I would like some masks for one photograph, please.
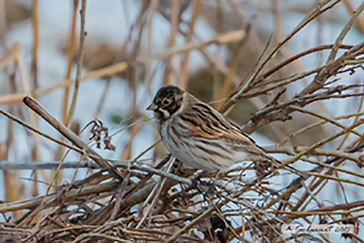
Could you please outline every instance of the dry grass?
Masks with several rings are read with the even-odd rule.
[[[18,242],[173,242],[228,242],[234,239],[243,242],[283,242],[289,240],[331,242],[331,236],[322,234],[282,234],[280,227],[284,222],[356,224],[356,233],[345,236],[363,243],[358,225],[364,211],[364,201],[359,199],[364,186],[362,171],[364,160],[360,153],[363,147],[363,84],[349,79],[347,74],[363,73],[364,43],[345,44],[345,38],[354,25],[363,33],[362,15],[364,4],[354,6],[350,0],[323,0],[306,10],[301,22],[290,33],[285,34],[282,23],[286,9],[279,0],[266,1],[267,5],[260,8],[251,1],[199,1],[142,1],[139,13],[118,53],[113,53],[104,66],[101,59],[98,66],[82,76],[83,59],[88,53],[85,23],[89,17],[85,13],[87,2],[74,0],[66,51],[67,58],[65,80],[43,88],[39,83],[39,22],[38,1],[33,1],[32,12],[33,40],[31,65],[25,63],[21,44],[15,43],[7,50],[3,44],[4,54],[0,60],[0,70],[9,89],[0,96],[0,112],[9,122],[1,128],[6,136],[0,139],[0,168],[4,173],[4,199],[0,204],[0,212],[4,219],[0,224],[0,243],[3,239]],[[144,127],[153,124],[137,103],[138,87],[146,87],[150,92],[155,83],[162,84],[154,77],[157,72],[165,73],[163,83],[174,83],[187,89],[191,81],[202,96],[206,90],[214,90],[207,95],[225,116],[232,112],[245,118],[242,131],[250,134],[263,127],[274,132],[280,140],[275,146],[265,148],[268,152],[285,155],[284,164],[275,169],[250,164],[235,168],[228,173],[213,175],[202,174],[200,183],[194,182],[195,172],[167,154],[159,139],[133,159],[136,136],[142,132]],[[113,133],[99,120],[90,121],[87,127],[90,140],[83,140],[74,117],[83,82],[93,79],[105,79],[107,83],[94,117],[103,112],[105,98],[109,96],[112,79],[117,74],[128,83],[131,100],[126,126]],[[295,54],[289,45],[295,37],[316,21],[325,29],[322,18],[341,7],[350,13],[333,43],[323,43]],[[240,10],[242,6],[272,16],[276,35],[264,38],[255,29],[254,20],[248,20]],[[161,15],[172,29],[162,52],[153,52],[152,33],[154,15]],[[41,105],[38,99],[57,90],[63,90],[61,114],[54,116]],[[193,52],[201,55],[209,72],[205,82],[193,81],[189,68]],[[30,146],[29,160],[23,162],[16,154],[18,126],[25,129]],[[32,197],[25,198],[25,183],[19,180],[20,171],[32,170]],[[198,30],[198,22],[203,19],[216,33],[215,37],[203,41]],[[328,51],[327,59],[305,71],[304,57],[317,54],[320,59],[323,51]],[[338,116],[324,105],[338,100],[348,107],[349,114]],[[306,174],[307,178],[289,176],[283,167],[288,164],[296,166]],[[54,137],[40,130],[38,124],[40,118],[56,130],[60,136]],[[102,148],[108,150],[122,150],[120,158],[108,158],[98,151]],[[114,144],[114,137],[127,132],[129,139],[123,148]],[[277,121],[289,127],[292,122],[302,125],[293,131],[276,128]],[[72,170],[73,179],[67,183],[62,183],[64,169]],[[86,178],[77,181],[76,176],[83,167],[89,172]],[[314,127],[322,128],[317,140],[310,139]],[[67,160],[70,151],[79,153],[79,160]],[[45,151],[53,151],[53,160],[41,158]],[[79,21],[81,27],[77,50],[76,27]],[[151,150],[155,151],[152,159],[144,159],[144,155]],[[40,194],[39,186],[42,182],[46,184],[46,192]],[[78,67],[74,81],[71,74],[73,66]],[[244,110],[255,110],[248,120]],[[49,149],[48,140],[57,145],[55,150]],[[184,44],[177,44],[177,37],[184,38]],[[299,143],[302,134],[308,134],[304,142]],[[292,114],[297,115],[303,120],[292,120]],[[307,117],[316,121],[308,124],[304,122]],[[241,60],[249,58],[249,68]],[[256,56],[245,57],[248,50]],[[182,57],[178,63],[173,61],[176,56]],[[146,44],[146,51],[141,50],[142,42]],[[334,193],[337,201],[330,201]],[[215,53],[206,47],[215,47]],[[152,65],[155,61],[164,65]],[[53,170],[50,175],[44,170]],[[189,11],[187,19],[183,13]]]

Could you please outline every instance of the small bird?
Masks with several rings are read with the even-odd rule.
[[[217,172],[223,172],[236,163],[247,161],[264,160],[280,162],[269,155],[260,147],[246,134],[241,131],[240,127],[229,120],[211,106],[201,101],[192,95],[176,86],[168,85],[160,88],[156,94],[151,105],[146,110],[153,110],[159,133],[164,144],[168,151],[175,157],[186,164],[195,169],[201,169],[210,173]],[[297,174],[303,173],[287,165],[286,169]]]

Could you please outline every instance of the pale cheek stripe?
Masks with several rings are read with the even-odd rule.
[[[161,111],[163,113],[164,117],[164,119],[166,119],[170,117],[170,116],[169,112],[163,109],[159,109],[159,111]]]

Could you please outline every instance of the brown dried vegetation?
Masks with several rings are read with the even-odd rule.
[[[355,224],[355,234],[346,234],[342,237],[360,240],[359,220],[363,215],[364,201],[354,194],[361,194],[364,186],[360,169],[364,166],[361,152],[363,145],[362,124],[363,84],[347,78],[354,73],[363,73],[364,42],[347,45],[343,40],[354,25],[363,36],[362,12],[364,3],[354,8],[349,0],[324,0],[305,10],[302,6],[289,10],[304,15],[297,27],[285,37],[281,27],[282,7],[278,0],[266,1],[266,5],[256,6],[255,1],[205,0],[168,1],[164,0],[141,1],[139,13],[124,43],[117,48],[99,40],[88,40],[84,29],[86,0],[74,0],[73,13],[68,41],[59,48],[68,57],[66,80],[47,88],[38,85],[37,57],[39,42],[37,37],[38,1],[34,0],[32,5],[34,36],[31,68],[25,64],[21,45],[16,43],[7,49],[2,45],[5,53],[0,60],[0,68],[9,83],[1,84],[10,88],[0,96],[0,113],[6,117],[5,136],[0,138],[0,167],[4,173],[5,198],[0,204],[0,212],[5,220],[0,223],[0,242],[182,242],[228,242],[234,239],[244,242],[274,242],[311,240],[330,241],[327,235],[281,234],[280,227],[281,223],[306,222],[345,223]],[[135,138],[146,124],[153,124],[144,111],[138,109],[136,99],[138,86],[151,87],[156,69],[163,72],[164,84],[177,83],[205,101],[211,101],[222,112],[242,124],[242,131],[250,134],[260,129],[261,134],[274,140],[277,146],[266,148],[268,152],[287,155],[283,165],[263,166],[245,165],[228,173],[216,175],[201,174],[199,181],[194,180],[195,172],[167,154],[159,139],[134,159],[132,153]],[[94,78],[106,80],[106,86],[95,115],[99,116],[108,93],[112,79],[117,75],[128,83],[131,95],[131,105],[126,124],[119,132],[128,132],[130,138],[123,148],[120,160],[111,160],[101,155],[97,149],[120,150],[112,140],[115,135],[99,120],[90,122],[91,131],[87,141],[82,140],[79,122],[73,120],[80,84]],[[333,43],[320,44],[295,55],[287,43],[313,22],[330,21],[330,12],[340,8],[347,9],[349,13],[340,33]],[[148,32],[152,27],[153,16],[159,14],[170,24],[171,32],[164,51],[152,54],[152,41]],[[31,151],[31,162],[9,161],[9,154],[16,145],[14,125],[25,127]],[[60,89],[64,90],[62,118],[58,120],[36,100],[44,95]],[[275,36],[270,36],[242,14],[242,6],[264,15],[270,15],[275,21]],[[336,100],[344,102],[357,111],[340,117],[326,110],[322,104]],[[309,70],[303,70],[302,59],[308,55],[324,52],[329,53],[326,61]],[[61,184],[63,169],[72,169],[76,175],[80,168],[86,168],[90,171],[86,178]],[[33,170],[31,198],[24,198],[25,182],[19,183],[19,170]],[[203,19],[215,32],[215,37],[205,41],[196,30],[196,21]],[[307,174],[308,178],[289,177],[282,167],[295,163]],[[55,161],[42,161],[41,151],[49,149],[46,144],[50,140],[59,145],[54,154]],[[194,54],[202,55],[206,66],[190,74],[188,68]],[[52,137],[37,128],[40,117],[60,133],[59,138]],[[335,184],[339,200],[333,203],[322,200],[330,191],[328,184]],[[79,153],[80,161],[63,160],[70,150]],[[141,157],[152,148],[154,153],[151,163],[147,164]],[[227,50],[224,57],[207,49],[208,45]],[[43,181],[48,185],[46,195],[39,195],[39,184]],[[71,79],[71,72],[74,62],[78,66],[75,80]],[[186,38],[184,45],[176,45],[176,36]],[[172,57],[182,56],[177,68],[172,61]],[[80,36],[76,36],[75,25],[81,21]],[[85,75],[81,75],[81,66],[89,70]],[[54,169],[52,176],[42,172]],[[355,195],[347,200],[348,190]],[[187,10],[190,14],[188,19],[183,15]],[[151,66],[153,61],[164,65]],[[344,84],[340,79],[351,80]],[[143,50],[141,42],[147,45]]]

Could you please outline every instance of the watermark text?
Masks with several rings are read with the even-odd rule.
[[[354,233],[354,225],[346,224],[283,224],[281,228],[282,233],[333,233]]]

